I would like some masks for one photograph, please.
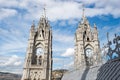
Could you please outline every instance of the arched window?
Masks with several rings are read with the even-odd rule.
[[[86,31],[83,33],[86,34]]]
[[[89,37],[87,37],[87,41],[89,41]]]
[[[44,30],[42,30],[43,38],[44,36]]]
[[[42,56],[39,56],[39,65],[42,65]]]
[[[87,65],[92,65],[94,63],[92,62],[93,50],[90,48],[86,48],[85,52],[87,61]]]

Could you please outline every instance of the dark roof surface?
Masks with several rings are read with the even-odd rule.
[[[95,80],[120,80],[120,59],[114,59],[116,60],[109,61],[100,67],[99,71],[98,69],[99,73],[97,75],[97,79]]]

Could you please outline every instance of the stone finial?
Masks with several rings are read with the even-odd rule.
[[[95,23],[94,24],[94,28],[98,29],[97,28],[97,27]]]
[[[31,28],[32,29],[36,28],[35,27],[35,21],[33,20]]]
[[[85,21],[85,10],[84,5],[82,5],[83,9],[82,14],[82,23],[86,22]]]
[[[109,42],[109,33],[107,31],[107,39]]]
[[[83,11],[82,16],[84,20],[85,17],[85,9],[83,4]]]
[[[44,16],[46,19],[46,9],[44,5]]]

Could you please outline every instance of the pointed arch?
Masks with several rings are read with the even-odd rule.
[[[38,48],[41,47],[39,48],[44,48],[44,44],[40,42],[35,45],[37,49]]]
[[[89,48],[95,49],[94,48],[91,44],[87,43],[89,44],[85,45],[84,49]]]

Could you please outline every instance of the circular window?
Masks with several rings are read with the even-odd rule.
[[[41,48],[37,48],[36,51],[36,53],[38,56],[43,54],[44,52],[45,51]]]
[[[91,48],[87,48],[85,52],[87,57],[90,58],[91,58],[93,54],[93,50]]]

